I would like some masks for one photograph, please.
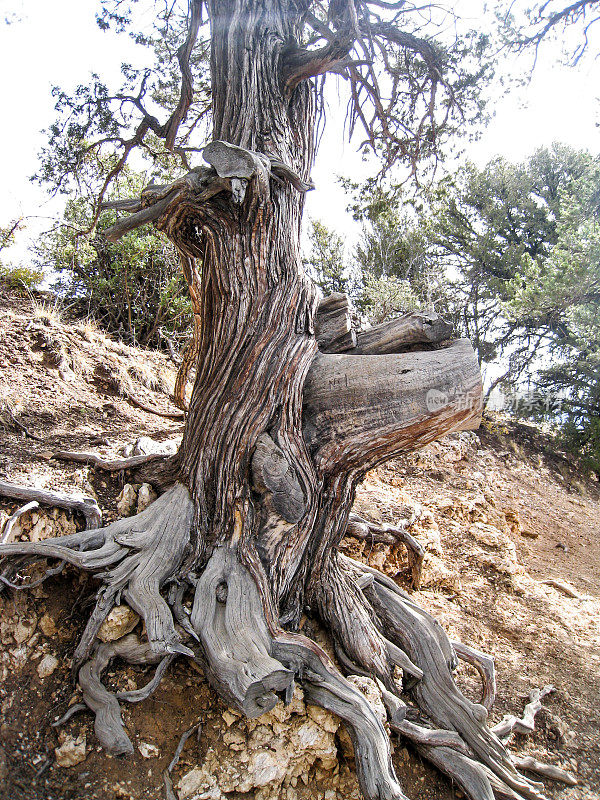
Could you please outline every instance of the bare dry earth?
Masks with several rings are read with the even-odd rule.
[[[515,737],[510,747],[572,771],[580,783],[573,788],[547,783],[547,795],[568,800],[600,797],[600,628],[600,552],[596,545],[599,505],[597,484],[584,481],[566,459],[545,452],[549,444],[536,429],[495,420],[476,434],[460,434],[370,473],[358,494],[355,510],[374,521],[392,523],[418,515],[411,530],[427,550],[422,589],[414,593],[417,601],[438,617],[453,637],[495,656],[499,695],[491,717],[494,724],[506,713],[520,714],[532,688],[552,684],[557,690],[545,699],[531,738]],[[352,800],[358,796],[347,738],[334,717],[304,704],[300,693],[289,707],[248,723],[226,709],[189,662],[176,661],[151,699],[124,709],[124,720],[137,752],[126,760],[109,758],[98,748],[89,714],[79,714],[57,731],[49,725],[79,696],[69,671],[71,655],[86,620],[95,579],[69,570],[29,593],[4,593],[0,599],[0,798],[46,800],[163,798],[163,774],[184,731],[200,722],[199,735],[190,736],[172,778],[182,800],[309,800]],[[67,492],[95,493],[108,521],[117,517],[116,499],[129,478],[51,459],[57,449],[93,450],[108,457],[145,435],[158,442],[177,440],[181,425],[134,408],[123,396],[128,394],[166,411],[175,371],[165,356],[117,344],[89,325],[69,324],[26,298],[4,293],[0,299],[0,478]],[[397,741],[394,759],[406,793],[413,798],[455,798],[459,792]],[[405,550],[347,539],[345,550],[383,570],[409,588]],[[68,513],[47,508],[21,518],[19,536],[43,538],[82,525]],[[115,664],[105,678],[113,689],[141,687],[152,677],[147,670]],[[467,694],[479,698],[477,674],[461,664],[458,677]],[[75,765],[59,767],[55,750],[61,746]],[[566,582],[579,598],[544,582],[547,578]],[[20,503],[0,500],[0,511],[11,514]],[[26,436],[15,420],[42,441]]]

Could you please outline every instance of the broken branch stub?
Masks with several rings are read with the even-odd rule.
[[[214,550],[196,586],[190,622],[202,646],[205,672],[211,683],[225,699],[251,719],[272,709],[280,699],[275,692],[287,691],[293,686],[294,674],[271,656],[271,638],[265,620],[262,602],[255,582],[249,570],[241,563],[234,550],[224,545]]]
[[[304,387],[304,435],[319,469],[326,471],[342,471],[352,465],[367,469],[398,453],[419,448],[441,436],[454,431],[475,429],[479,426],[482,412],[482,388],[480,371],[474,351],[468,340],[456,340],[446,347],[433,351],[377,356],[364,356],[319,354],[314,360]]]

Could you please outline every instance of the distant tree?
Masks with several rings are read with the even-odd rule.
[[[559,334],[561,323],[555,315],[546,315],[544,333],[540,339],[542,316],[518,311],[514,301],[520,286],[534,265],[543,265],[565,230],[559,223],[565,216],[568,202],[580,192],[585,184],[591,214],[592,188],[587,184],[597,169],[597,158],[556,144],[551,150],[541,149],[524,165],[514,165],[498,157],[481,170],[469,165],[453,180],[444,181],[433,194],[429,235],[447,269],[456,276],[455,287],[464,296],[462,321],[465,334],[471,336],[482,363],[495,359],[500,354],[510,355],[510,373],[515,381],[535,356],[546,335]]]
[[[304,264],[310,276],[326,295],[335,292],[347,293],[350,297],[355,298],[358,287],[356,277],[347,262],[344,241],[342,237],[330,229],[322,222],[318,220],[311,220],[308,234],[310,245],[310,249],[304,260]]]
[[[449,271],[453,272],[455,289],[463,299],[462,328],[473,342],[482,363],[503,363],[505,368],[490,386],[501,385],[515,392],[526,387],[531,398],[516,409],[521,413],[552,419],[561,426],[568,445],[585,451],[591,464],[600,462],[600,452],[597,448],[600,339],[600,229],[598,219],[598,199],[600,188],[600,158],[559,144],[550,149],[540,149],[525,163],[517,166],[497,158],[481,171],[469,165],[454,182],[446,182],[435,194],[429,230],[432,241]]]
[[[23,219],[19,218],[11,221],[5,226],[0,226],[0,280],[9,287],[19,289],[33,289],[42,281],[43,277],[42,271],[34,269],[27,265],[21,264],[15,265],[3,263],[2,252],[11,247],[14,243],[16,235],[23,227]]]
[[[361,290],[356,299],[358,305],[367,315],[372,323],[382,322],[398,314],[414,310],[433,311],[446,315],[452,314],[454,310],[443,265],[438,262],[438,256],[429,239],[422,211],[415,210],[414,201],[409,202],[405,199],[403,186],[387,182],[383,184],[369,179],[362,185],[343,180],[344,186],[354,194],[354,201],[349,208],[355,219],[362,223],[362,233],[352,255],[356,274],[360,278]]]
[[[146,347],[165,348],[167,338],[188,339],[191,331],[191,306],[186,284],[175,248],[150,225],[129,232],[116,242],[109,242],[102,234],[106,228],[117,221],[117,212],[108,210],[103,216],[93,237],[81,237],[80,232],[88,228],[94,213],[93,203],[84,196],[67,201],[62,221],[51,231],[40,237],[34,249],[37,266],[55,276],[53,288],[76,312],[91,317],[106,330],[126,342]],[[120,175],[118,191],[140,192],[148,178],[127,169]]]

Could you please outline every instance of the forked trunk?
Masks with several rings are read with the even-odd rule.
[[[197,168],[169,186],[146,188],[139,203],[123,204],[132,214],[107,232],[112,239],[151,220],[177,245],[191,290],[199,333],[196,377],[171,487],[143,513],[103,528],[41,543],[0,543],[0,556],[57,558],[98,573],[104,583],[74,659],[86,705],[96,713],[96,734],[111,753],[132,752],[117,702],[149,695],[176,653],[195,658],[221,696],[249,716],[257,716],[291,695],[297,678],[310,700],[336,712],[346,722],[354,742],[358,776],[366,800],[400,800],[404,797],[393,770],[387,733],[368,703],[316,644],[297,633],[302,613],[316,614],[331,632],[342,669],[378,678],[395,727],[456,781],[473,800],[490,800],[493,791],[516,800],[541,797],[534,784],[519,775],[507,751],[486,727],[486,709],[463,698],[454,683],[455,651],[440,626],[382,574],[340,556],[337,548],[347,526],[357,484],[368,469],[402,451],[418,448],[447,432],[477,427],[481,414],[481,378],[469,342],[448,343],[449,327],[433,315],[410,315],[357,336],[351,329],[347,299],[339,294],[323,300],[303,274],[299,252],[304,192],[309,188],[314,146],[314,103],[291,21],[300,13],[288,14],[290,0],[209,0],[214,139],[203,151],[210,168]],[[156,679],[143,690],[113,696],[100,684],[101,673],[115,656],[137,663],[159,663]],[[96,638],[101,623],[121,596],[144,618],[148,643],[129,636],[120,643],[98,646]],[[402,668],[404,689],[442,732],[405,722],[394,667]],[[327,57],[345,55],[344,42],[331,41]]]

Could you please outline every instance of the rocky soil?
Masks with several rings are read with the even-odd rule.
[[[549,441],[536,428],[487,419],[479,433],[456,435],[370,473],[359,491],[354,511],[375,522],[393,524],[411,519],[410,531],[427,550],[420,590],[413,592],[405,547],[347,539],[343,549],[390,574],[440,620],[452,637],[495,656],[499,694],[490,719],[496,724],[506,713],[520,715],[532,689],[552,684],[556,690],[544,699],[533,736],[513,738],[511,749],[567,769],[579,779],[576,786],[546,783],[547,796],[569,800],[600,797],[600,626],[600,553],[596,545],[599,510],[598,485],[579,476],[570,462],[549,450]],[[4,592],[0,598],[0,798],[31,800],[159,799],[165,796],[164,776],[183,734],[189,733],[170,779],[180,800],[353,800],[359,797],[348,736],[335,716],[306,704],[298,689],[291,703],[250,722],[223,705],[191,663],[179,659],[171,665],[157,691],[146,701],[124,707],[124,720],[137,752],[126,760],[107,757],[97,746],[90,715],[80,712],[59,728],[50,727],[80,696],[70,673],[70,658],[86,620],[94,579],[70,569],[29,592]],[[182,424],[141,411],[125,398],[131,396],[167,411],[175,370],[166,357],[117,344],[90,325],[68,323],[48,307],[5,293],[0,299],[0,479],[96,497],[107,521],[131,513],[152,500],[152,488],[135,484],[127,473],[111,474],[51,458],[56,449],[93,450],[106,456],[175,446]],[[394,759],[405,793],[412,798],[456,798],[460,793],[396,739]],[[40,539],[81,528],[83,520],[61,509],[40,508],[21,517],[12,536]],[[114,664],[104,679],[115,690],[140,688],[153,676],[150,670]],[[105,641],[140,630],[138,617],[124,606],[113,613],[100,633]],[[466,694],[478,699],[480,687],[476,672],[461,662],[458,678]],[[369,678],[354,677],[359,686],[383,713],[377,688]],[[0,528],[20,504],[0,498]],[[330,644],[311,619],[303,623],[327,648]]]

